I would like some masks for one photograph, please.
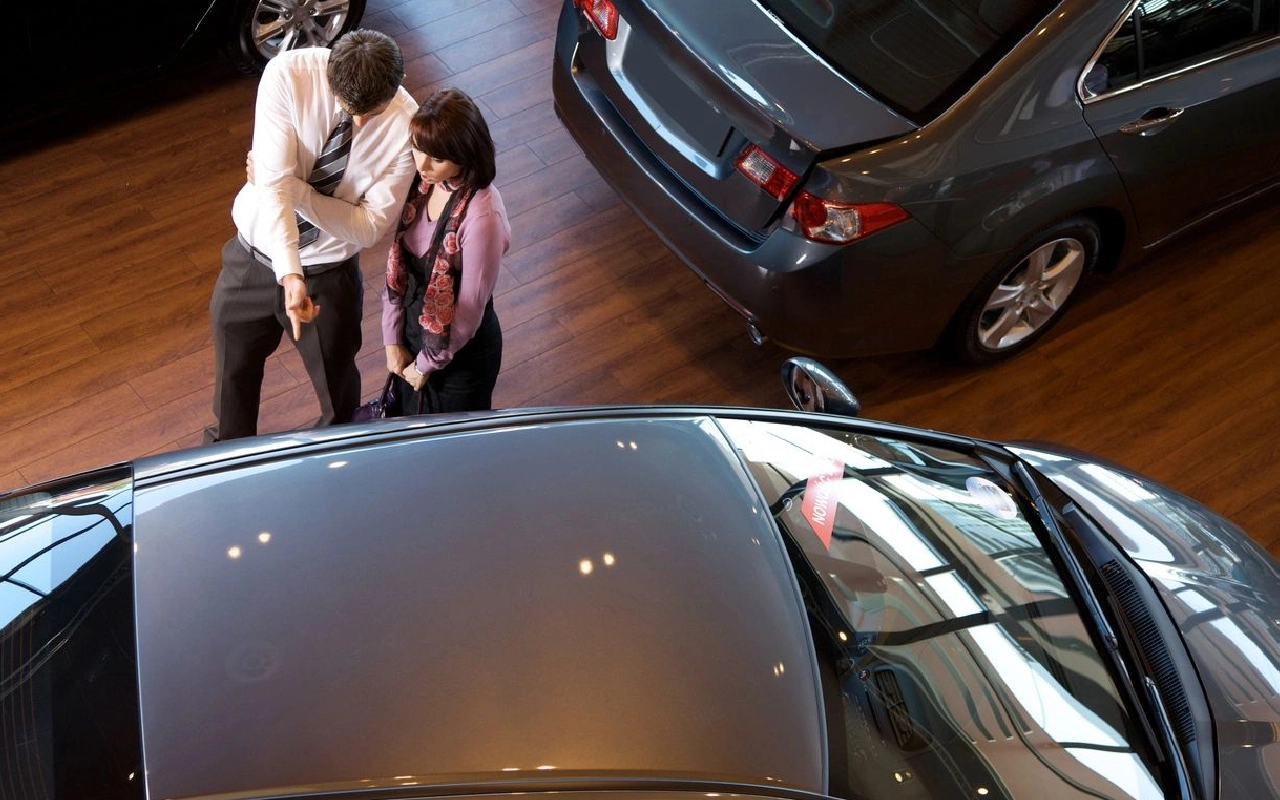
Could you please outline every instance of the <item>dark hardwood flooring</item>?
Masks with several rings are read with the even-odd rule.
[[[233,233],[228,207],[243,178],[256,81],[239,77],[192,81],[185,95],[89,126],[89,119],[1,163],[6,188],[0,204],[0,491],[82,468],[196,444],[211,415],[212,358],[207,305],[223,242]],[[924,354],[830,362],[862,398],[867,417],[991,438],[1057,440],[1097,453],[1169,484],[1235,519],[1274,553],[1280,553],[1280,452],[1275,396],[1280,387],[1280,237],[1277,199],[1263,198],[1116,276],[1094,282],[1053,336],[1026,355],[992,369],[961,369]],[[437,85],[455,84],[480,100],[499,145],[499,181],[515,231],[496,296],[507,348],[495,402],[502,407],[620,402],[785,405],[778,375],[785,351],[749,344],[744,324],[678,262],[600,180],[559,123],[552,109],[549,72],[558,0],[371,0],[366,24],[396,36],[409,60],[407,84],[418,98]],[[270,360],[261,425],[264,432],[306,426],[319,411],[294,348],[285,343]],[[366,254],[366,346],[360,360],[368,396],[380,385],[384,370],[377,316],[385,243]]]

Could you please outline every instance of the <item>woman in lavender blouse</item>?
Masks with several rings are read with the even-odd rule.
[[[396,376],[396,405],[388,410],[391,415],[417,412],[420,392],[427,391],[430,411],[486,410],[492,407],[492,394],[501,365],[502,337],[492,298],[501,258],[510,245],[510,226],[499,192],[492,184],[495,174],[495,151],[487,124],[472,99],[456,89],[441,89],[425,100],[411,121],[410,137],[418,173],[410,190],[389,252],[383,301],[382,328],[388,370]]]

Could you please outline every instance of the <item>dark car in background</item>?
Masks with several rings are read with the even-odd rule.
[[[1001,444],[832,414],[857,407],[818,365],[791,362],[786,372],[793,399],[814,411],[663,406],[537,409],[398,419],[260,437],[139,459],[0,496],[0,798],[347,798],[539,797],[786,800],[940,798],[1262,800],[1277,798],[1275,729],[1280,723],[1280,579],[1276,563],[1238,528],[1197,502],[1123,469],[1056,446]]]
[[[307,46],[325,46],[360,23],[366,0],[203,0],[199,2],[163,2],[156,0],[116,0],[112,2],[73,0],[54,6],[20,0],[0,0],[0,17],[7,21],[5,46],[0,50],[0,94],[4,96],[5,117],[0,129],[18,128],[31,117],[63,113],[73,120],[86,99],[105,94],[112,98],[147,89],[136,85],[160,75],[177,63],[209,64],[216,58],[242,72],[257,73],[279,50]]]
[[[751,333],[799,351],[838,356],[927,349],[937,345],[968,363],[993,362],[1026,349],[1058,320],[1085,276],[1128,263],[1176,234],[1274,185],[1280,175],[1280,39],[1277,35],[1277,0],[719,0],[565,0],[558,28],[553,78],[556,109],[591,161],[656,233],[749,323]]]

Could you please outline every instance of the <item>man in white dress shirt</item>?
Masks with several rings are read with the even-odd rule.
[[[403,204],[415,170],[407,129],[417,105],[402,85],[405,64],[393,39],[372,30],[353,30],[328,48],[308,48],[282,52],[269,62],[259,84],[247,182],[236,196],[231,214],[238,232],[222,249],[222,268],[210,303],[215,349],[214,425],[205,430],[205,442],[256,435],[264,365],[287,329],[297,346],[321,405],[320,426],[348,421],[360,402],[360,375],[354,360],[361,346],[363,282],[358,253],[381,239],[392,227]],[[350,118],[349,154],[334,166],[342,175],[336,186],[318,190],[309,182],[322,151],[335,150],[339,123]],[[299,228],[312,230],[300,239]]]

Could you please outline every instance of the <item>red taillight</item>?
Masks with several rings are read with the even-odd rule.
[[[802,190],[791,204],[790,213],[799,225],[801,233],[810,240],[842,244],[853,241],[906,220],[910,215],[900,206],[889,203],[846,204],[825,199]],[[797,175],[754,144],[749,144],[741,153],[736,164],[738,170],[777,200],[784,202],[799,181]]]
[[[818,197],[802,190],[791,206],[791,216],[798,224],[802,233],[806,238],[816,241],[843,244],[856,240],[904,221],[910,216],[902,207],[889,203],[844,204]]]
[[[798,176],[779,163],[754,144],[750,144],[741,153],[736,164],[738,171],[760,186],[770,195],[779,201],[784,200],[797,183]]]
[[[611,40],[616,39],[618,26],[618,14],[615,4],[610,0],[574,0],[574,6],[582,11],[582,12],[604,38]]]

